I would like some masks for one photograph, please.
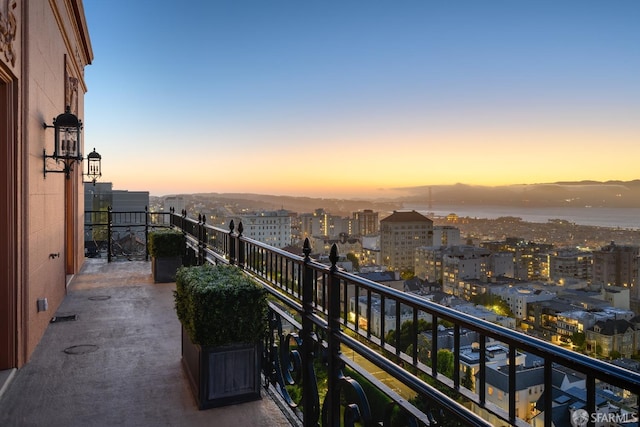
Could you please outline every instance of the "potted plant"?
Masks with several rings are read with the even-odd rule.
[[[235,266],[206,264],[201,266],[181,267],[176,274],[175,308],[182,327],[182,362],[200,409],[216,407],[259,399],[261,383],[260,379],[262,344],[267,328],[267,307],[266,290]]]
[[[152,258],[152,273],[154,282],[158,283],[175,282],[175,277],[178,267],[182,266],[182,259],[185,252],[186,244],[186,240],[183,233],[172,229],[163,229],[154,231],[148,233],[148,251]]]

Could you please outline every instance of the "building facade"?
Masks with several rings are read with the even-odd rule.
[[[68,277],[79,271],[84,261],[84,195],[81,162],[75,163],[67,178],[65,173],[44,173],[45,169],[53,169],[59,166],[53,159],[44,160],[44,153],[51,155],[54,150],[54,130],[43,127],[69,108],[69,112],[84,121],[84,95],[87,90],[83,70],[94,60],[82,0],[54,0],[43,2],[8,0],[0,2],[0,171],[0,234],[3,238],[0,244],[0,370],[20,367],[26,363],[40,340],[49,322],[65,295]],[[86,153],[80,142],[80,154]]]
[[[378,212],[373,212],[375,211],[368,209],[356,212],[353,212],[352,217],[354,224],[354,232],[361,236],[367,236],[377,234],[379,231],[379,217]]]
[[[265,211],[252,214],[245,214],[238,219],[244,226],[243,235],[278,248],[283,248],[291,244],[292,239],[291,228],[291,218],[288,210],[280,210],[276,211]]]
[[[389,216],[380,221],[380,238],[381,260],[384,265],[391,269],[397,270],[414,269],[416,248],[423,246],[433,246],[433,221],[425,216],[413,210],[411,211],[395,211]]]
[[[447,247],[456,246],[460,245],[460,232],[459,228],[452,226],[444,225],[446,226],[433,226],[433,246],[443,246]]]
[[[630,246],[618,245],[613,242],[605,246],[598,250],[593,252],[593,279],[592,283],[596,285],[609,285],[627,287],[631,288],[631,298],[636,299],[640,296],[636,287],[638,276],[638,258],[640,255],[640,248],[636,246]]]
[[[590,328],[585,331],[585,336],[587,347],[587,352],[592,353],[606,357],[610,357],[615,352],[624,357],[630,357],[638,352],[640,340],[639,339],[640,332],[632,322],[622,319],[618,320],[610,319],[603,321],[598,321]]]
[[[513,237],[507,237],[505,241],[491,242],[484,242],[480,245],[494,252],[511,252],[513,255],[514,268],[513,277],[522,280],[548,280],[549,276],[549,254],[553,249],[553,245],[527,241],[521,238]]]
[[[572,248],[554,251],[550,254],[549,261],[549,276],[552,281],[559,282],[569,279],[577,279],[587,281],[591,279],[593,267],[592,268],[593,256],[591,252]]]
[[[455,246],[457,247],[448,248],[442,259],[442,269],[443,273],[442,288],[445,293],[457,296],[464,296],[465,281],[472,279],[486,281],[488,275],[487,270],[489,263],[491,252],[485,249],[472,246]]]

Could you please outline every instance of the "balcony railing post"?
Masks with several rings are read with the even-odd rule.
[[[586,390],[587,394],[586,399],[586,409],[588,414],[592,414],[597,413],[596,398],[596,378],[591,374],[587,374],[586,381]],[[590,416],[587,425],[589,427],[594,427],[595,424]]]
[[[553,367],[551,359],[545,357],[544,364],[544,391],[543,389],[544,397],[544,414],[551,414],[553,409],[552,391],[553,381]],[[544,416],[544,427],[552,427],[552,417]]]
[[[245,244],[241,239],[243,231],[243,225],[241,221],[240,221],[238,225],[238,231],[237,235],[238,239],[237,250],[238,248],[237,262],[238,266],[240,269],[244,269],[245,265]]]
[[[204,264],[204,220],[204,215],[198,213],[198,229],[197,233],[198,243],[198,265]]]
[[[479,353],[480,357],[479,372],[478,379],[476,383],[476,389],[478,392],[480,405],[484,406],[486,402],[486,338],[484,335],[480,335],[479,340]]]
[[[303,310],[302,323],[302,361],[303,367],[302,371],[303,385],[303,423],[304,427],[313,427],[317,426],[319,417],[316,397],[314,393],[314,388],[311,384],[315,379],[313,372],[314,344],[313,335],[313,324],[311,317],[313,314],[313,270],[310,265],[311,260],[310,255],[311,251],[309,239],[307,237],[304,242],[303,249],[304,255],[302,293]]]
[[[147,241],[148,243],[149,227],[149,218],[150,214],[148,210],[148,206],[145,206],[145,232],[144,230],[145,236],[145,261],[149,261],[149,255],[148,246]]]
[[[109,206],[107,212],[107,241],[108,263],[112,262],[112,208],[113,207]]]
[[[340,352],[340,343],[338,337],[340,330],[340,280],[336,275],[337,269],[338,253],[336,244],[332,245],[329,258],[331,263],[328,291],[328,329],[327,333],[328,347],[328,373],[327,384],[328,388],[325,400],[325,405],[327,426],[340,426],[340,409],[339,382],[341,374],[341,365],[339,356]]]
[[[207,243],[209,240],[209,232],[207,229],[207,218],[206,218],[203,213],[202,218],[202,241],[201,239],[202,245],[202,263],[206,262],[206,258]]]
[[[234,265],[236,261],[235,257],[236,255],[236,244],[234,235],[234,231],[235,225],[233,220],[231,220],[229,226],[229,263],[230,265]]]

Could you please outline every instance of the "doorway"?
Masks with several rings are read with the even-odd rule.
[[[17,367],[17,303],[18,299],[17,262],[18,251],[17,232],[18,227],[17,216],[17,124],[16,116],[17,110],[16,82],[0,66],[0,205],[0,237],[0,302],[0,371]]]

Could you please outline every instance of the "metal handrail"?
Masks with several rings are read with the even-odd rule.
[[[530,353],[544,359],[544,412],[549,415],[552,411],[552,371],[559,365],[583,374],[586,381],[586,409],[590,415],[596,412],[597,382],[603,382],[627,391],[637,399],[640,394],[640,374],[558,346],[543,340],[515,331],[340,270],[337,266],[337,247],[333,246],[330,265],[325,265],[310,259],[308,241],[303,258],[244,236],[241,222],[236,229],[232,221],[228,230],[206,224],[204,215],[192,220],[183,210],[180,214],[170,211],[170,225],[185,232],[194,263],[226,263],[236,265],[261,283],[278,302],[301,318],[301,323],[291,317],[289,322],[300,329],[300,349],[303,366],[312,366],[311,355],[317,356],[319,344],[327,356],[329,375],[327,398],[324,404],[324,423],[334,425],[341,387],[356,387],[353,380],[344,378],[342,368],[347,365],[375,384],[401,409],[412,416],[417,424],[426,425],[434,424],[433,414],[421,412],[391,389],[373,378],[367,370],[340,353],[340,345],[347,347],[406,386],[426,397],[435,407],[443,408],[468,425],[492,425],[482,417],[489,413],[502,423],[512,425],[528,425],[516,416],[516,352]],[[508,409],[504,410],[487,401],[486,390],[486,356],[480,359],[475,393],[460,385],[460,332],[462,328],[474,331],[480,335],[479,352],[483,357],[487,354],[487,339],[494,339],[508,348]],[[394,343],[385,342],[384,313],[387,301],[394,301],[396,309],[395,329],[399,331],[401,307],[410,310],[415,324],[421,312],[432,317],[431,367],[419,361],[417,356],[418,338],[413,336],[413,354],[407,354],[398,347],[399,333]],[[437,371],[437,323],[442,320],[452,323],[455,329],[453,378],[448,378]],[[319,413],[311,402],[312,396],[303,388],[304,425],[317,425]],[[435,388],[424,378],[430,378],[474,404],[474,412]],[[381,301],[381,334],[372,332],[371,310],[373,294]],[[367,299],[367,312],[363,315],[359,309],[359,296]],[[351,298],[355,298],[355,313],[349,313]],[[544,416],[544,426],[551,426],[551,416]],[[366,316],[366,327],[361,327],[358,321]],[[354,411],[353,407],[344,408],[345,413]],[[276,318],[284,315],[279,309]]]

